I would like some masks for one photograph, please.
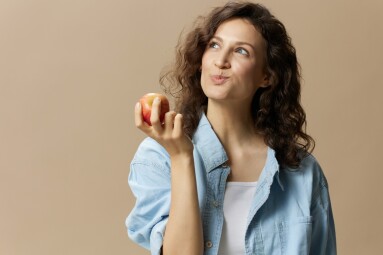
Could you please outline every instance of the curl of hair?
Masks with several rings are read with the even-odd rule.
[[[312,152],[316,142],[306,133],[306,115],[300,103],[300,93],[301,89],[300,78],[300,68],[296,55],[295,49],[283,24],[277,19],[262,5],[249,2],[230,2],[223,6],[213,9],[207,17],[199,17],[194,25],[194,29],[178,42],[175,62],[170,71],[164,73],[160,78],[160,82],[166,93],[171,95],[176,99],[175,110],[184,115],[184,131],[191,138],[197,128],[202,112],[206,111],[208,100],[200,86],[202,57],[207,46],[220,24],[230,19],[241,18],[250,21],[262,35],[266,43],[265,71],[269,76],[269,86],[265,88],[258,88],[252,102],[252,112],[255,126],[258,132],[264,137],[265,143],[276,151],[276,157],[280,165],[294,168],[298,167],[303,157]]]

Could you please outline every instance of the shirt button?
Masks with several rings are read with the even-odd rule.
[[[215,200],[212,202],[212,203],[214,207],[218,207],[219,206],[219,202]]]
[[[210,241],[207,241],[205,244],[206,248],[211,248],[213,245],[214,244]]]
[[[226,168],[228,167],[228,163],[226,162],[222,164],[221,167]]]

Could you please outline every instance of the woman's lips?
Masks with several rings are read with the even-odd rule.
[[[211,77],[210,75],[211,79],[215,85],[221,85],[225,83],[229,78],[229,77],[221,75],[211,75]]]

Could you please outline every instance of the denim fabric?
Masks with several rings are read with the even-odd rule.
[[[336,240],[334,223],[326,178],[314,157],[310,155],[303,159],[298,169],[289,169],[280,167],[276,159],[274,149],[268,148],[266,164],[258,180],[257,189],[252,202],[249,216],[247,220],[247,229],[245,237],[245,255],[295,255],[299,254],[324,255],[331,255],[336,254]],[[169,214],[170,205],[171,175],[169,155],[164,148],[151,138],[146,138],[140,145],[131,163],[129,178],[129,184],[137,202],[126,220],[129,236],[133,241],[150,250],[152,254],[160,254],[165,229]],[[203,115],[193,139],[195,168],[197,183],[199,205],[203,224],[203,232],[205,244],[204,255],[217,255],[223,224],[223,204],[226,182],[230,169],[226,164],[228,157],[222,145],[213,130],[205,115]]]

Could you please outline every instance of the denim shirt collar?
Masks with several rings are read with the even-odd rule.
[[[201,156],[205,166],[205,168],[208,173],[214,169],[228,161],[228,157],[226,152],[223,146],[219,140],[206,116],[203,112],[200,121],[192,140],[194,145],[199,152]],[[267,180],[267,182],[271,182],[275,175],[282,190],[284,189],[279,177],[280,168],[277,160],[275,156],[275,152],[272,148],[268,147],[267,157],[266,161],[265,166],[259,178],[259,184]]]
[[[192,140],[195,146],[199,152],[202,158],[207,172],[211,171],[217,167],[225,163],[228,159],[228,157],[223,146],[214,132],[212,127],[205,114],[203,112],[199,124],[195,133]]]

